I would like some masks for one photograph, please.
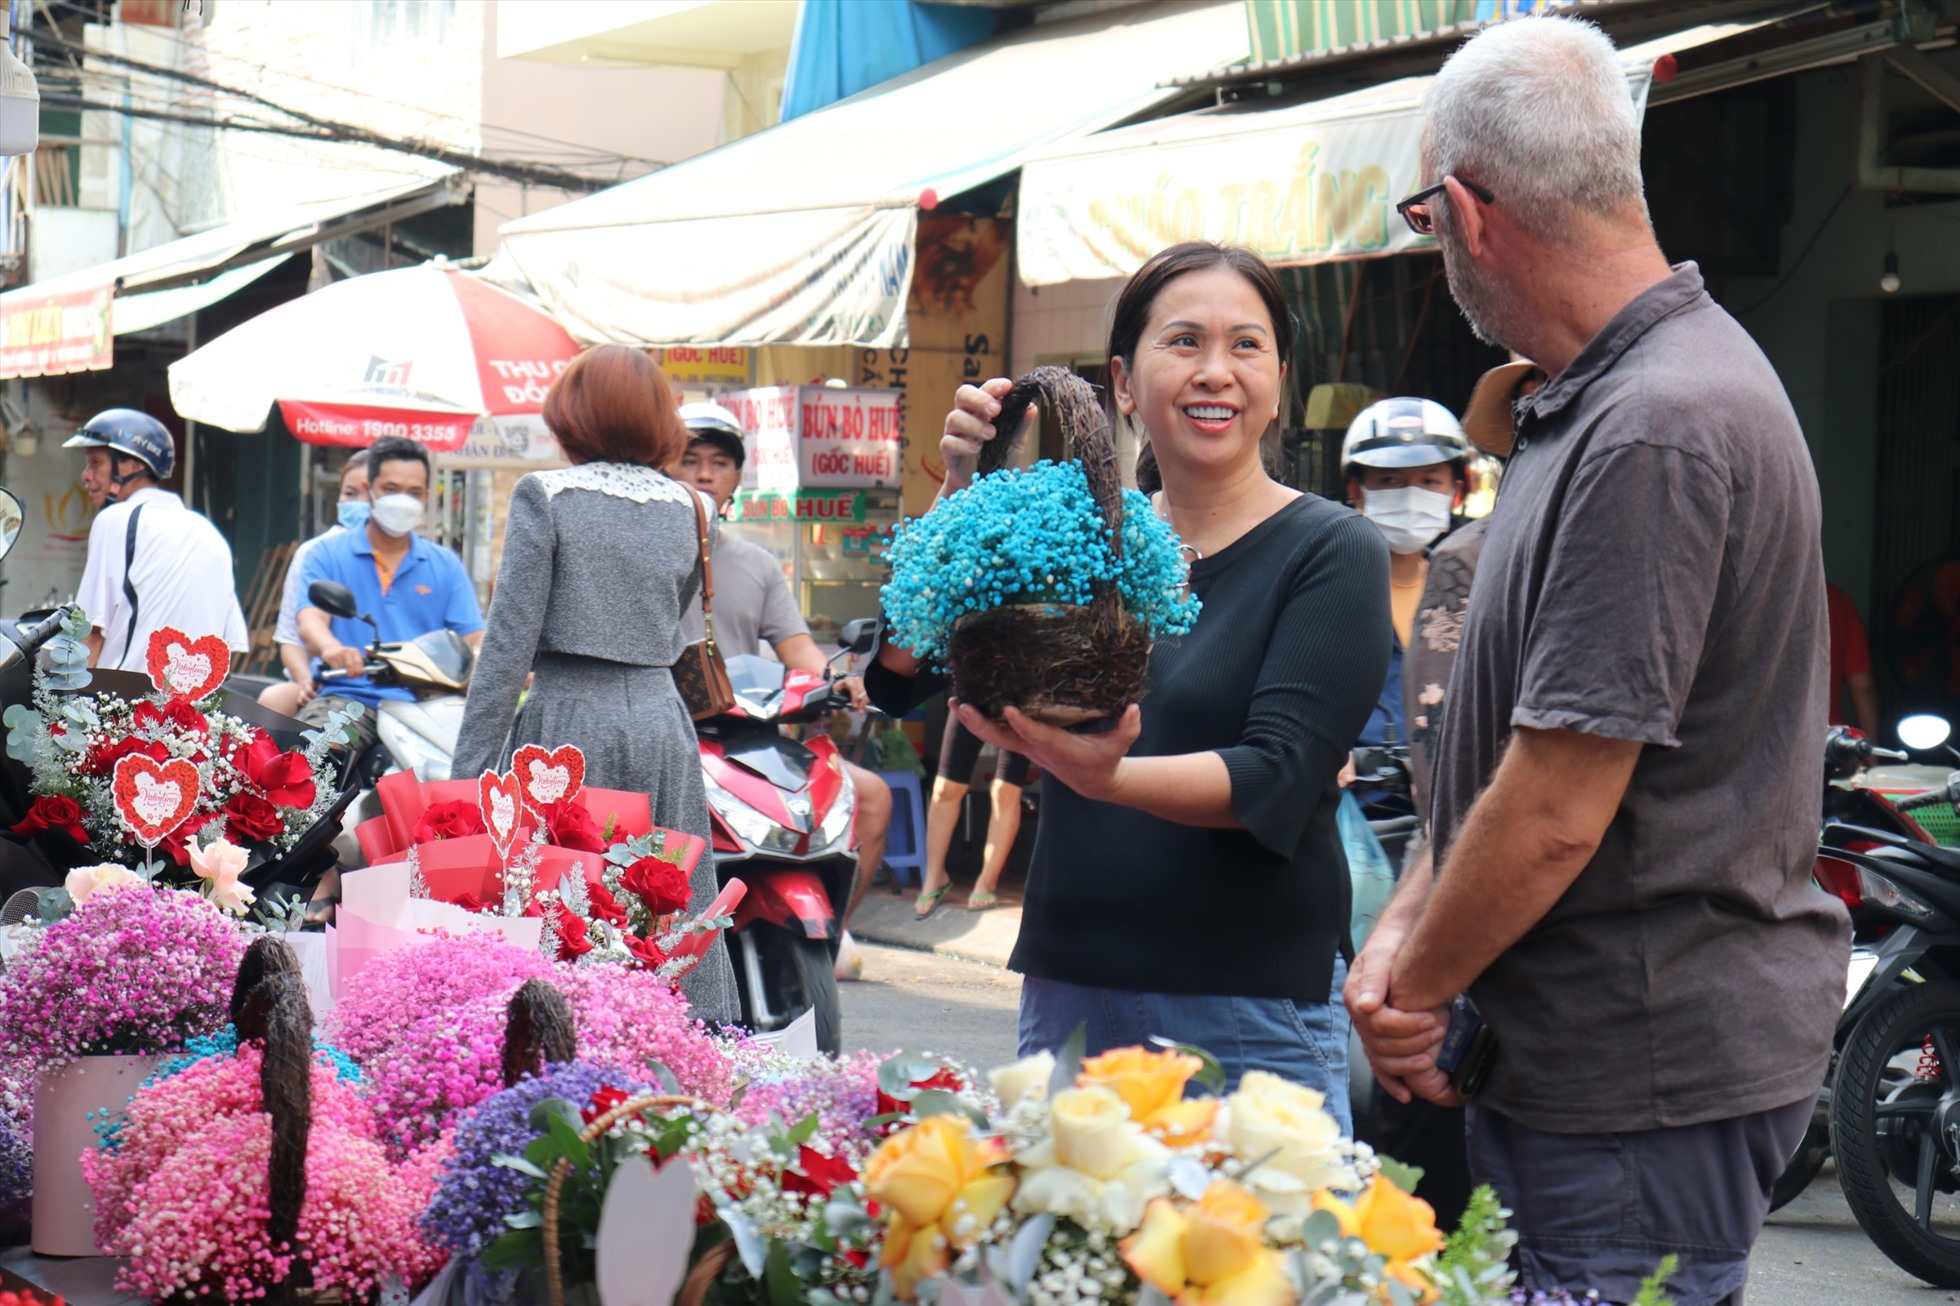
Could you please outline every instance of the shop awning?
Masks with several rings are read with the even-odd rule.
[[[1411,77],[1290,108],[1259,111],[1226,105],[1058,143],[1029,158],[1022,169],[1017,238],[1018,274],[1030,285],[1128,276],[1156,251],[1184,239],[1208,239],[1247,245],[1275,264],[1295,266],[1436,248],[1432,238],[1415,236],[1395,213],[1395,202],[1418,188],[1424,97],[1432,77]],[[1620,50],[1632,93],[1643,111],[1656,59],[1749,30],[1754,23],[1708,24]]]
[[[371,230],[468,198],[469,184],[460,172],[432,180],[419,180],[338,199],[290,206],[223,225],[127,256],[0,295],[0,377],[47,375],[106,368],[113,364],[113,336],[154,328],[222,300],[273,269],[291,255],[330,240]]]
[[[1157,3],[1032,26],[947,57],[893,81],[657,173],[502,227],[504,251],[571,334],[583,341],[648,345],[731,344],[850,344],[885,347],[907,343],[906,311],[918,211],[1014,171],[1029,154],[1061,140],[1119,124],[1178,95],[1159,86],[1169,78],[1245,56],[1247,36],[1243,6],[1228,3]]]

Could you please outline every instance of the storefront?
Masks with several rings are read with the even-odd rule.
[[[743,484],[730,509],[728,528],[769,550],[783,566],[800,608],[820,645],[831,645],[845,621],[879,613],[878,589],[890,575],[886,555],[900,515],[900,402],[895,390],[801,385],[724,393],[719,400],[739,417],[749,432]]]

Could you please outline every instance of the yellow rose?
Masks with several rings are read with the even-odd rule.
[[[1246,1164],[1264,1159],[1246,1178],[1247,1185],[1284,1221],[1280,1232],[1283,1242],[1297,1236],[1298,1225],[1310,1209],[1311,1195],[1324,1189],[1350,1190],[1358,1186],[1347,1144],[1332,1116],[1324,1110],[1325,1096],[1264,1071],[1247,1072],[1238,1091],[1228,1099],[1224,1138],[1234,1156]]]
[[[965,1119],[942,1115],[928,1117],[886,1140],[865,1163],[862,1174],[868,1195],[892,1212],[879,1264],[892,1270],[900,1299],[912,1300],[919,1281],[945,1271],[952,1248],[969,1246],[989,1227],[1015,1190],[1012,1176],[992,1170],[1006,1159],[1003,1147],[995,1140],[978,1141]]]
[[[1353,1207],[1325,1192],[1314,1195],[1313,1209],[1331,1211],[1340,1222],[1343,1237],[1359,1237],[1371,1251],[1387,1257],[1386,1273],[1424,1294],[1423,1301],[1434,1301],[1438,1295],[1427,1275],[1413,1263],[1441,1249],[1445,1240],[1435,1224],[1433,1208],[1425,1201],[1405,1193],[1386,1178],[1378,1175]]]
[[[1024,1058],[1011,1065],[990,1072],[989,1079],[1003,1110],[1010,1110],[1023,1099],[1031,1097],[1045,1097],[1048,1083],[1052,1075],[1055,1062],[1053,1054],[1046,1051]]]
[[[1099,1086],[1111,1089],[1126,1103],[1133,1118],[1146,1125],[1154,1114],[1182,1098],[1186,1083],[1203,1065],[1197,1057],[1168,1050],[1154,1052],[1141,1047],[1127,1047],[1082,1060],[1077,1084],[1084,1087]]]
[[[1226,1179],[1214,1182],[1196,1205],[1181,1212],[1166,1198],[1151,1202],[1138,1233],[1118,1244],[1124,1261],[1139,1278],[1182,1306],[1281,1306],[1294,1301],[1293,1289],[1279,1254],[1264,1245],[1262,1231],[1269,1214],[1264,1206],[1244,1188]]]
[[[1059,1164],[1100,1180],[1112,1179],[1124,1168],[1130,1158],[1135,1128],[1124,1100],[1107,1088],[1076,1088],[1057,1094],[1051,1104],[1051,1125]]]

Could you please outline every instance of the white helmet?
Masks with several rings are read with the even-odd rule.
[[[1356,467],[1409,468],[1445,462],[1466,463],[1472,452],[1459,422],[1443,405],[1427,399],[1400,397],[1380,400],[1360,412],[1351,423],[1342,444],[1341,461],[1344,476]]]
[[[699,401],[681,405],[678,411],[691,441],[698,440],[710,443],[730,454],[739,468],[744,464],[746,453],[746,433],[739,418],[725,406],[709,401]]]

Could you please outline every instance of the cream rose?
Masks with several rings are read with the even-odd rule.
[[[249,861],[249,851],[220,837],[201,849],[193,841],[186,848],[191,867],[196,874],[209,882],[205,895],[220,909],[241,917],[255,899],[254,890],[240,882],[240,878]]]
[[[1130,1162],[1137,1128],[1123,1099],[1107,1088],[1094,1087],[1063,1090],[1051,1102],[1051,1123],[1058,1163],[1092,1178],[1107,1180],[1119,1174]]]
[[[1072,1088],[1056,1095],[1050,1105],[1051,1136],[1027,1149],[1016,1158],[1023,1170],[1023,1185],[1014,1198],[1014,1209],[1024,1214],[1049,1212],[1068,1217],[1087,1228],[1127,1233],[1140,1222],[1147,1201],[1170,1191],[1166,1175],[1170,1152],[1133,1120],[1121,1098],[1107,1088]]]
[[[1324,1095],[1263,1071],[1250,1071],[1242,1078],[1239,1090],[1229,1098],[1219,1125],[1220,1135],[1236,1158],[1245,1163],[1260,1162],[1242,1181],[1278,1216],[1284,1217],[1282,1228],[1275,1231],[1284,1239],[1295,1234],[1299,1223],[1310,1211],[1313,1194],[1324,1189],[1353,1190],[1359,1186],[1350,1147],[1332,1116],[1324,1110]]]
[[[70,870],[65,878],[63,887],[78,906],[95,893],[129,887],[141,886],[146,883],[142,876],[124,867],[112,863],[88,867],[80,867]]]
[[[990,1072],[988,1077],[1003,1111],[1010,1111],[1022,1100],[1032,1098],[1045,1098],[1048,1084],[1056,1062],[1051,1052],[1044,1051]]]

